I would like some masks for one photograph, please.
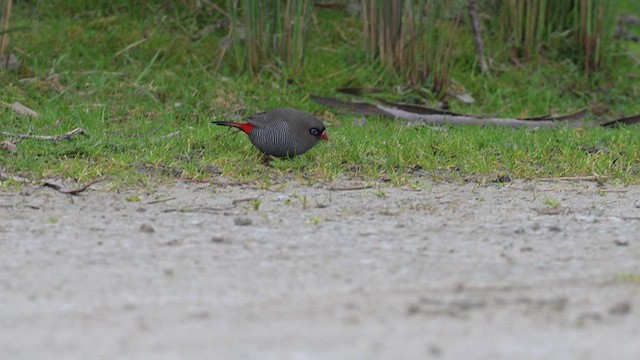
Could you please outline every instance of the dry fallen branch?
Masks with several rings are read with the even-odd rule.
[[[456,113],[417,105],[396,103],[379,98],[375,99],[386,106],[362,102],[351,102],[333,98],[310,95],[311,100],[321,105],[343,109],[359,115],[372,116],[381,116],[394,119],[404,119],[411,123],[418,123],[430,125],[468,125],[522,127],[532,127],[536,128],[543,127],[552,128],[569,121],[576,121],[584,119],[588,113],[588,109],[582,109],[573,113],[562,115],[547,115],[528,118],[488,118]],[[632,125],[640,123],[640,114],[622,118],[597,125],[602,127],[613,128],[623,125]]]
[[[327,106],[346,109],[355,113],[365,115],[373,115],[382,116],[395,119],[402,119],[407,120],[412,123],[417,123],[431,125],[468,125],[491,126],[526,127],[554,127],[558,125],[556,122],[549,120],[529,121],[507,118],[483,118],[471,116],[443,114],[425,114],[425,110],[431,110],[423,107],[419,113],[408,111],[414,107],[410,105],[402,105],[402,109],[395,108],[366,103],[352,103],[333,98],[320,97],[312,95],[311,98],[314,102]]]
[[[587,115],[588,111],[587,109],[582,109],[573,113],[562,115],[558,115],[554,116],[550,114],[546,114],[541,116],[522,118],[518,118],[518,120],[536,121],[543,120],[565,121],[574,120],[581,120]]]
[[[457,116],[436,114],[428,115],[419,115],[402,110],[378,106],[383,110],[388,112],[396,118],[408,120],[412,123],[417,123],[431,125],[468,125],[491,126],[525,127],[554,127],[559,125],[551,120],[529,121],[508,118],[480,118],[468,116]]]
[[[8,136],[10,137],[22,139],[33,139],[38,140],[55,142],[64,140],[69,139],[77,135],[81,135],[88,136],[88,132],[81,128],[76,128],[71,131],[67,133],[58,135],[43,135],[21,134],[16,134],[5,132],[0,132],[0,135]]]
[[[457,113],[446,110],[437,109],[419,105],[408,104],[396,103],[386,100],[382,98],[375,98],[383,104],[402,110],[413,113],[425,115],[431,115],[435,114],[457,116],[466,116],[463,114]]]
[[[619,119],[601,124],[602,127],[613,128],[618,127],[621,125],[631,125],[640,122],[640,114],[628,117]]]
[[[391,102],[380,98],[375,99],[386,106],[362,102],[351,102],[333,98],[310,95],[311,100],[319,104],[331,107],[343,109],[353,113],[368,116],[381,116],[389,118],[406,120],[410,123],[417,123],[431,125],[465,125],[494,126],[546,128],[556,127],[568,121],[575,121],[582,120],[588,113],[588,109],[582,109],[573,113],[553,116],[549,114],[542,116],[522,119],[508,118],[489,118],[457,113],[416,105]],[[614,127],[621,124],[630,125],[640,122],[640,115],[624,118],[600,125],[606,127]]]

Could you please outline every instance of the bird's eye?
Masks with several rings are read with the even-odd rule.
[[[318,136],[320,135],[320,131],[316,128],[312,128],[311,127],[310,132],[313,136]]]

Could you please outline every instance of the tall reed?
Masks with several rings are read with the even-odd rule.
[[[610,49],[616,24],[616,2],[607,0],[575,0],[575,7],[579,9],[575,14],[578,31],[577,32],[576,41],[583,59],[584,72],[588,74],[591,72],[599,70],[610,57]]]
[[[568,47],[559,53],[570,56],[572,60],[583,65],[585,74],[598,70],[606,62],[608,55],[607,46],[612,43],[612,38],[616,22],[615,13],[616,1],[607,0],[493,0],[493,9],[489,8],[488,11],[494,11],[497,3],[501,33],[510,44],[516,55],[521,58],[528,59],[535,58],[544,47],[559,46],[551,43],[552,38],[568,36],[573,39],[571,43],[559,44]]]
[[[253,75],[259,72],[266,66],[284,67],[295,73],[299,72],[303,65],[305,50],[305,40],[311,7],[311,0],[228,0],[228,6],[233,28],[233,36],[237,66],[248,69]]]
[[[363,30],[365,37],[365,47],[370,60],[379,61],[383,66],[399,75],[412,85],[428,84],[434,93],[441,97],[446,93],[450,82],[449,73],[452,66],[452,51],[456,38],[457,26],[461,19],[461,1],[451,0],[362,0]]]

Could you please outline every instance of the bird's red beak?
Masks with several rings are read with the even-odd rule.
[[[319,137],[323,140],[328,141],[329,141],[329,139],[327,135],[326,131],[325,129]]]

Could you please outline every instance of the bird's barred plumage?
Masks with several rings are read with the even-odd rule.
[[[303,154],[322,140],[328,140],[325,127],[321,120],[310,114],[298,110],[288,109],[276,109],[268,112],[256,114],[246,119],[246,123],[222,122],[214,122],[215,124],[239,128],[247,134],[253,145],[265,154],[280,157],[289,157]]]

